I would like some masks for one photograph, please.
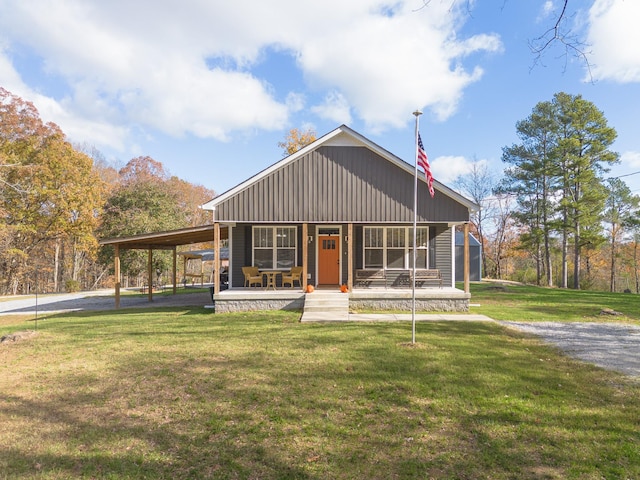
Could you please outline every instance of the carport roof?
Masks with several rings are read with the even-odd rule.
[[[109,238],[98,241],[102,245],[117,245],[121,248],[126,249],[171,249],[177,246],[197,243],[214,242],[214,225],[205,225],[203,226],[186,228],[176,230],[136,235],[128,237]],[[228,236],[228,228],[225,226],[220,226],[220,233],[221,239],[226,239]]]

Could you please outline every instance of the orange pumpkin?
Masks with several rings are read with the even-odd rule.
[[[343,293],[348,293],[348,286],[345,284],[343,284],[342,286],[341,284],[340,291]]]
[[[309,284],[308,283],[306,290],[307,293],[311,293],[315,290],[314,289],[313,285]]]

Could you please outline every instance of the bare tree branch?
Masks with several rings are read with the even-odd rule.
[[[556,18],[554,25],[538,37],[533,39],[528,42],[530,50],[534,57],[532,69],[539,65],[543,65],[543,57],[547,52],[551,51],[555,44],[560,44],[564,51],[559,57],[565,59],[565,65],[562,71],[566,71],[567,65],[571,57],[578,58],[586,66],[589,77],[593,84],[592,66],[589,60],[590,51],[588,50],[590,46],[582,41],[578,35],[572,32],[568,24],[568,18],[573,17],[568,11],[569,0],[563,0],[560,11]],[[464,7],[469,17],[472,18],[473,0],[464,0]],[[422,0],[422,5],[416,11],[426,8],[431,4],[431,0]],[[504,11],[509,0],[502,0],[502,5],[499,10]],[[461,0],[451,0],[451,11],[455,4],[461,2]]]
[[[550,50],[555,43],[561,44],[564,48],[564,53],[560,56],[565,58],[565,70],[570,56],[578,58],[582,60],[587,68],[591,80],[593,83],[593,78],[587,50],[589,45],[581,41],[577,35],[573,34],[569,28],[565,28],[567,21],[567,8],[569,0],[564,0],[561,11],[556,20],[555,24],[540,36],[529,42],[529,47],[534,56],[534,67],[542,64],[542,58],[545,53]]]

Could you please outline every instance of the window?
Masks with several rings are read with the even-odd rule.
[[[364,235],[364,264],[365,268],[383,268],[384,248],[384,228],[365,228]]]
[[[428,244],[429,232],[427,227],[418,227],[416,230],[416,268],[420,268],[424,269],[428,268]],[[410,249],[413,245],[413,237],[411,234],[410,243]]]
[[[297,231],[296,227],[253,227],[253,265],[259,268],[268,269],[272,268],[281,269],[288,269],[296,265],[297,251]]]
[[[364,268],[408,269],[413,267],[413,227],[364,227]],[[428,268],[428,227],[418,227],[416,231],[416,268]]]
[[[406,244],[405,237],[406,239],[406,228],[394,228],[386,228],[387,234],[387,263],[386,268],[391,268],[400,269],[405,268]]]

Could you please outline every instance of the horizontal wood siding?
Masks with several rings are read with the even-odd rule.
[[[351,222],[372,223],[405,223],[413,221],[413,175],[364,147],[344,146],[322,146],[306,155],[278,169],[234,195],[217,206],[215,217],[218,222],[284,223],[347,223]],[[418,195],[418,222],[448,222],[467,221],[469,217],[468,208],[451,198],[438,192],[433,200],[429,195],[426,183],[420,180]]]

